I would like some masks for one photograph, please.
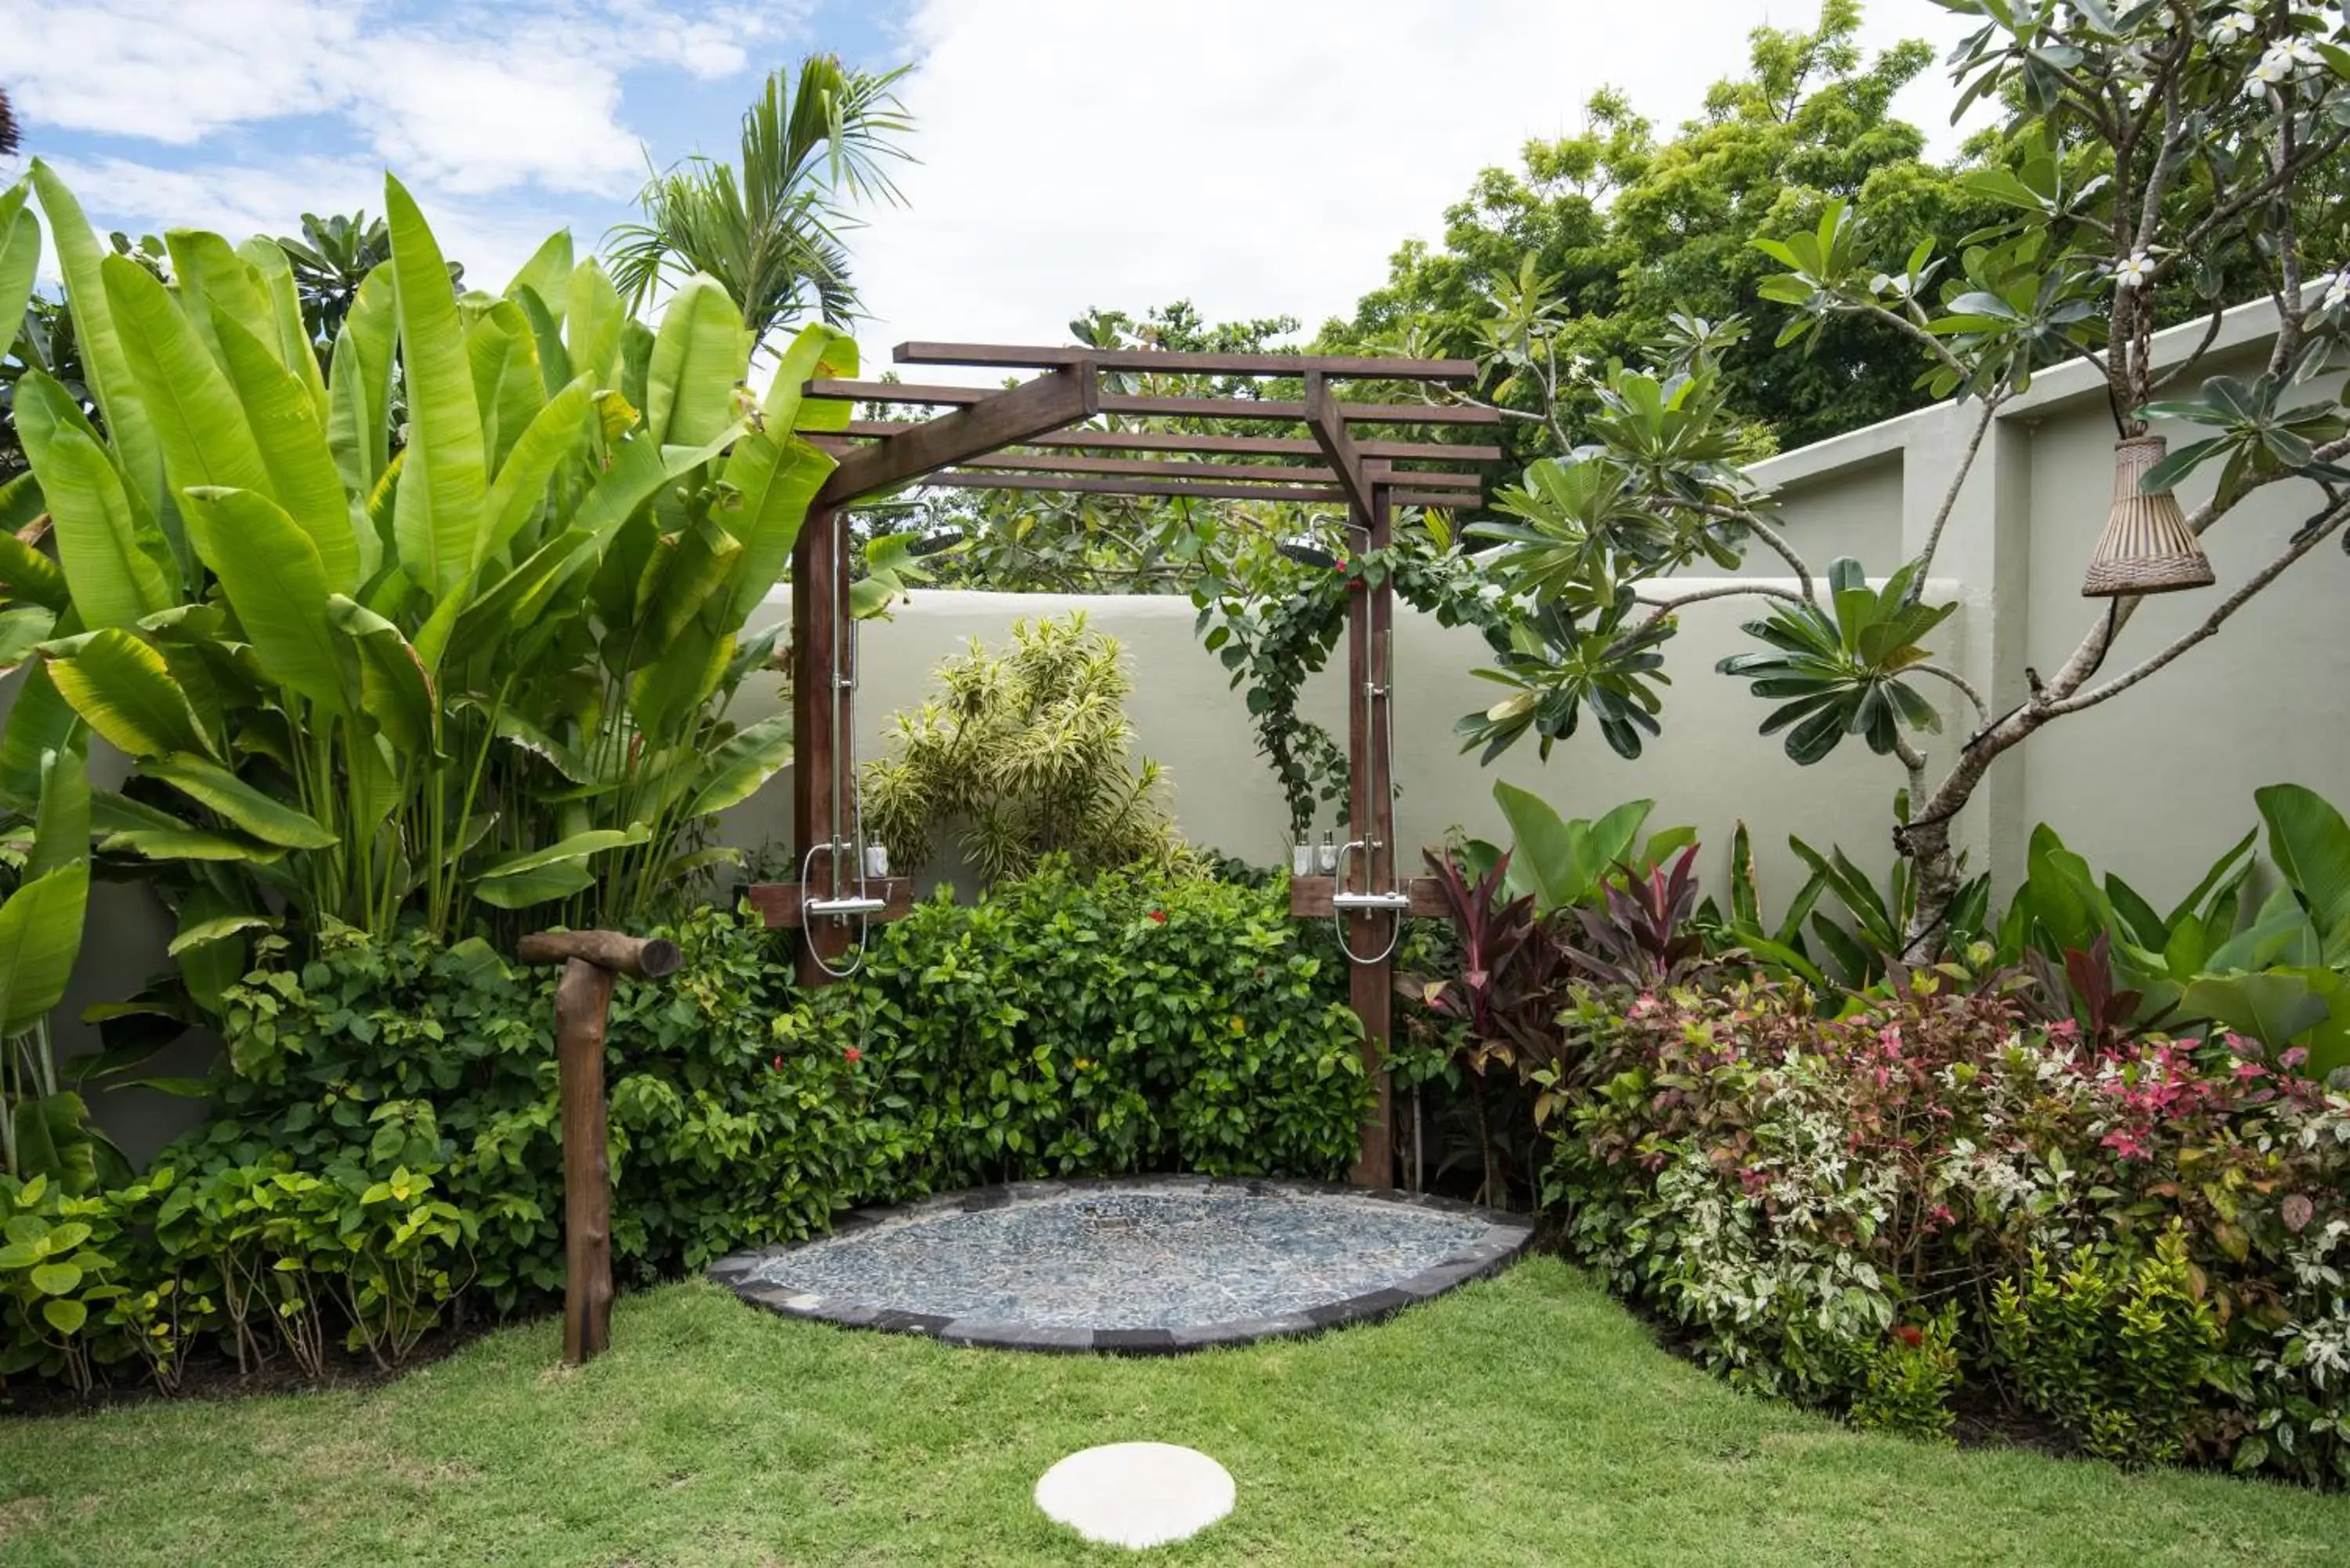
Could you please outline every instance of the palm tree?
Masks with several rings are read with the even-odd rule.
[[[761,95],[742,119],[740,167],[698,156],[655,175],[639,195],[646,220],[616,226],[606,238],[616,284],[634,306],[642,306],[666,274],[709,273],[738,301],[755,342],[813,305],[831,325],[846,325],[858,305],[840,234],[853,224],[846,202],[876,195],[894,203],[901,199],[887,171],[889,160],[910,158],[899,141],[913,122],[891,90],[908,67],[878,74],[845,69],[837,56],[821,54],[799,62],[795,87],[786,67],[770,73]]]
[[[18,126],[5,88],[0,88],[0,157],[14,156],[19,145]]]

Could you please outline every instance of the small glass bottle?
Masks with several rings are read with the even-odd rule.
[[[1293,876],[1305,877],[1312,874],[1315,865],[1315,849],[1309,836],[1302,836],[1293,845]]]
[[[1338,858],[1338,850],[1333,831],[1326,830],[1317,853],[1317,868],[1322,875],[1334,875],[1337,869]]]

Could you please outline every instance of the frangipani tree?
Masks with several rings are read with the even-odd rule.
[[[1962,883],[1950,826],[1996,761],[2046,727],[2126,692],[2192,651],[2350,521],[2350,416],[2319,379],[2334,369],[2350,287],[2339,218],[2312,192],[2339,191],[2350,131],[2350,32],[2337,10],[2297,0],[2247,5],[2230,0],[1940,0],[1982,23],[1952,57],[1963,107],[1981,98],[2010,106],[1998,155],[1969,181],[2010,215],[1954,246],[1870,234],[1842,202],[1823,196],[1816,226],[1757,244],[1785,268],[1763,291],[1794,310],[1781,340],[1798,341],[1833,319],[1872,321],[1922,358],[1924,385],[1974,404],[1973,437],[1915,556],[1815,570],[1776,528],[1770,501],[1737,471],[1738,424],[1721,406],[1717,367],[1736,332],[1685,322],[1659,369],[1612,369],[1600,389],[1596,445],[1537,465],[1502,504],[1514,521],[1479,530],[1502,541],[1492,565],[1530,605],[1494,677],[1513,693],[1461,727],[1490,755],[1533,732],[1547,749],[1588,712],[1617,751],[1635,755],[1662,711],[1660,653],[1680,607],[1700,598],[1752,593],[1776,601],[1748,628],[1765,647],[1721,661],[1774,706],[1763,723],[1804,764],[1856,736],[1902,765],[1906,815],[1893,834],[1917,890],[1905,942],[1914,955],[1936,945]],[[2200,535],[2237,516],[2250,494],[2275,484],[2306,487],[2311,509],[2261,567],[2220,593],[2199,624],[2128,669],[2106,669],[2108,652],[2146,592],[2183,583],[2123,574],[2064,662],[2004,713],[1933,657],[1930,636],[1949,608],[1921,602],[1943,532],[1998,410],[2049,366],[2078,359],[2096,368],[2126,445],[2164,417],[2199,426],[2193,440],[2147,469],[2130,505],[2165,517],[2191,576]],[[2199,375],[2226,305],[2264,296],[2274,303],[2277,336],[2254,378]],[[1677,594],[1664,576],[1678,566],[1758,546],[1782,558],[1796,587],[1730,583]],[[2212,319],[2196,347],[2166,361],[2155,352],[2158,322],[2200,312]],[[1966,734],[1939,740],[1935,685],[1958,689],[1970,720]],[[2169,488],[2206,467],[2217,473],[2215,494],[2191,512],[2179,513]]]
[[[692,842],[707,815],[745,796],[789,757],[785,721],[733,728],[724,701],[772,645],[740,636],[747,617],[779,576],[829,458],[793,434],[806,376],[854,372],[854,344],[819,327],[792,343],[764,403],[744,390],[752,339],[733,300],[710,278],[686,279],[654,329],[629,318],[609,277],[554,236],[500,295],[456,292],[432,230],[398,181],[385,183],[390,255],[357,289],[322,374],[279,246],[182,229],[167,236],[172,281],[101,247],[63,182],[36,162],[28,182],[48,219],[100,422],[38,371],[18,382],[14,412],[33,471],[0,493],[0,514],[21,529],[0,536],[0,661],[30,665],[0,745],[0,802],[23,810],[39,793],[27,766],[84,725],[134,762],[130,785],[91,795],[100,851],[151,861],[176,890],[182,929],[172,948],[200,1000],[241,962],[241,934],[280,911],[384,929],[412,915],[436,932],[463,934],[475,907],[620,920],[711,855]],[[20,317],[42,238],[21,184],[0,198],[0,321]],[[396,375],[407,418],[390,417]]]

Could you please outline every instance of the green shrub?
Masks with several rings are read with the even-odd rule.
[[[1083,610],[1065,618],[1014,621],[1009,648],[993,653],[977,642],[939,666],[937,696],[889,719],[891,753],[863,769],[866,819],[900,872],[912,873],[939,852],[939,825],[952,824],[959,850],[987,884],[1027,875],[1055,854],[1089,871],[1141,863],[1165,867],[1187,866],[1190,858],[1163,807],[1167,771],[1150,757],[1130,765],[1134,732],[1124,707],[1133,685],[1118,639],[1089,628]]]
[[[1039,873],[967,908],[935,899],[882,934],[857,983],[816,994],[786,1029],[857,1028],[889,1047],[892,1084],[936,1106],[941,1175],[962,1179],[1178,1168],[1217,1174],[1337,1175],[1353,1158],[1367,1098],[1357,1019],[1343,1001],[1345,979],[1286,909],[1286,888],[1257,888],[1130,869],[1087,880],[1051,862]]]
[[[24,1181],[0,1175],[0,1226],[5,1228],[5,1244],[0,1244],[0,1378],[32,1371],[87,1393],[99,1366],[135,1353],[111,1315],[111,1305],[125,1295],[120,1230],[114,1207],[99,1196],[71,1196],[44,1175]]]
[[[1877,1344],[1859,1352],[1860,1390],[1855,1395],[1850,1413],[1853,1425],[1861,1428],[1892,1432],[1921,1440],[1947,1442],[1955,1419],[1949,1402],[1961,1381],[1958,1340],[1960,1314],[1952,1302],[1922,1324],[1898,1324]]]
[[[2002,1280],[1993,1293],[1991,1340],[1996,1364],[2012,1377],[2026,1406],[2055,1420],[2094,1454],[2129,1464],[2176,1460],[2183,1452],[2202,1382],[2215,1369],[2220,1334],[2211,1305],[2194,1292],[2183,1231],[2175,1225],[2161,1237],[2153,1254],[2132,1262],[2077,1256],[2061,1272],[2052,1271],[2044,1253],[2035,1248],[2022,1282]]]
[[[1227,1174],[1339,1175],[1353,1155],[1367,1091],[1343,981],[1286,911],[1286,893],[1139,871],[1084,879],[1055,863],[969,907],[932,901],[874,933],[864,970],[853,981],[812,992],[794,987],[781,942],[748,918],[705,910],[673,929],[686,963],[660,985],[623,983],[615,995],[608,1055],[616,1269],[633,1282],[703,1265],[737,1246],[816,1234],[843,1209],[991,1180],[1184,1168]],[[229,1344],[257,1352],[253,1260],[276,1219],[247,1211],[249,1197],[207,1185],[259,1166],[265,1189],[307,1173],[425,1171],[466,1227],[476,1287],[500,1312],[561,1288],[561,1164],[552,1025],[553,971],[511,970],[485,947],[328,931],[298,967],[278,947],[224,1000],[229,1063],[214,1085],[214,1119],[165,1156],[202,1179],[164,1233],[245,1285],[221,1290]]]

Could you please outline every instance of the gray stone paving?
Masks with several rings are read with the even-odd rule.
[[[1021,1349],[1162,1353],[1316,1329],[1385,1314],[1503,1265],[1532,1234],[1527,1219],[1430,1198],[1316,1184],[1170,1177],[1104,1182],[1033,1183],[949,1195],[895,1210],[848,1215],[836,1235],[800,1246],[763,1249],[722,1260],[711,1275],[755,1303],[789,1314]]]

